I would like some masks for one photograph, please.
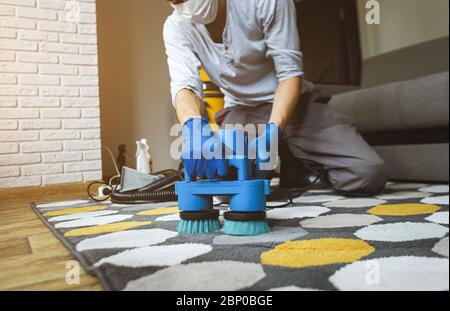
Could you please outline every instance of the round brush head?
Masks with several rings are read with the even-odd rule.
[[[178,225],[177,231],[184,234],[205,234],[215,232],[220,230],[219,211],[215,210],[205,210],[207,211],[191,212],[181,212],[180,215],[181,220]]]
[[[225,221],[222,231],[224,234],[236,236],[253,236],[265,234],[270,232],[270,228],[266,221],[266,213],[264,212],[247,213],[243,212],[228,212],[224,214]]]

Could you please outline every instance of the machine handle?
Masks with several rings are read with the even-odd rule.
[[[244,130],[230,129],[220,129],[215,132],[215,139],[222,142],[224,150],[223,154],[225,155],[228,162],[229,166],[237,169],[238,175],[238,180],[243,181],[250,180],[251,166],[251,162],[248,158],[248,137]],[[193,178],[185,171],[185,182],[194,182],[197,180]]]

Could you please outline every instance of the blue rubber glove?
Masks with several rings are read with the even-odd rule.
[[[192,178],[215,179],[219,177],[225,177],[228,173],[228,162],[220,155],[210,156],[215,153],[218,147],[217,143],[214,139],[214,134],[206,118],[191,118],[183,125],[183,149],[181,157],[183,161],[186,172]]]
[[[258,137],[250,143],[250,148],[256,155],[256,175],[261,178],[265,178],[269,172],[274,170],[278,162],[278,148],[281,143],[281,131],[277,124],[273,123],[270,123],[265,126],[264,132]]]

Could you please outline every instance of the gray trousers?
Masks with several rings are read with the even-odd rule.
[[[298,107],[290,119],[287,127],[283,132],[282,145],[286,146],[294,157],[309,164],[313,163],[324,171],[328,181],[335,190],[351,195],[364,196],[369,196],[377,194],[383,190],[388,179],[388,169],[384,162],[361,136],[346,117],[340,114],[327,104],[320,96],[319,90],[303,95]],[[220,126],[241,124],[244,126],[250,124],[258,125],[269,123],[272,109],[272,103],[260,105],[256,107],[249,107],[241,106],[228,108],[217,114],[216,119]],[[280,157],[283,158],[283,148],[280,147]]]

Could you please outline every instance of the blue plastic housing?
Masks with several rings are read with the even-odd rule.
[[[266,210],[266,196],[270,194],[270,181],[266,180],[251,180],[249,181],[210,181],[188,182],[178,182],[176,185],[176,190],[179,200],[179,210],[184,211],[193,212],[207,210],[213,208],[213,196],[222,195],[230,195],[230,210],[240,212],[258,212]]]

